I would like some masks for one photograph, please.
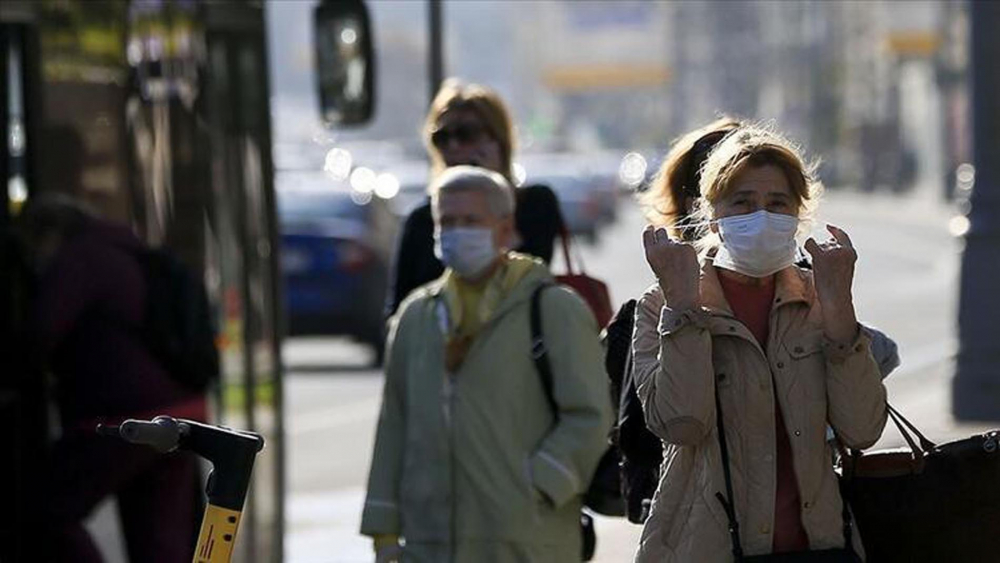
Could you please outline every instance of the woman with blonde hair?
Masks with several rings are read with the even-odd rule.
[[[513,125],[507,108],[497,93],[485,86],[449,79],[444,82],[432,103],[423,128],[423,138],[432,164],[432,174],[435,178],[448,167],[462,165],[478,166],[501,174],[513,185],[512,161],[514,146]],[[391,274],[386,316],[395,313],[403,299],[414,289],[441,276],[445,269],[434,250],[431,204],[429,199],[412,211],[403,224]],[[551,261],[554,242],[563,225],[557,198],[549,187],[537,185],[520,187],[516,191],[515,225],[517,232],[516,251],[540,258],[547,263]]]
[[[871,335],[857,323],[851,291],[856,253],[846,232],[828,226],[832,239],[820,243],[811,238],[804,244],[812,259],[812,269],[796,266],[796,236],[816,205],[820,185],[794,146],[772,130],[745,125],[729,133],[711,152],[700,171],[697,223],[708,223],[696,243],[679,240],[664,227],[650,226],[643,233],[644,254],[658,282],[639,301],[633,342],[635,382],[649,429],[666,443],[664,470],[642,536],[636,561],[728,561],[750,555],[821,551],[832,560],[855,561],[862,547],[842,503],[825,433],[828,424],[845,445],[861,449],[876,442],[886,421],[885,391],[871,348]]]

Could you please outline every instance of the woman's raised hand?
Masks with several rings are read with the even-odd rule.
[[[666,229],[647,226],[643,233],[643,243],[646,259],[651,269],[656,276],[667,305],[678,312],[698,306],[700,270],[696,251],[692,245],[671,239]]]
[[[824,328],[827,337],[836,342],[847,342],[853,339],[857,332],[857,322],[853,303],[852,286],[857,254],[847,233],[835,226],[828,225],[827,229],[834,238],[819,244],[812,237],[805,242],[805,249],[811,254],[817,297],[822,308]]]

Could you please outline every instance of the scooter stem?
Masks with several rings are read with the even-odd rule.
[[[175,449],[188,450],[211,462],[213,466],[206,488],[208,500],[194,556],[193,563],[227,563],[231,560],[236,534],[249,485],[256,454],[263,449],[264,440],[260,435],[168,416],[159,416],[151,421],[127,420],[119,427],[98,426],[98,432],[107,435],[116,435],[129,442],[147,445],[162,452],[168,452]]]

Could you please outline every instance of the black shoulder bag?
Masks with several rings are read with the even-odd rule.
[[[844,500],[842,513],[845,544],[844,548],[837,548],[748,556],[743,554],[733,499],[732,483],[721,403],[717,386],[715,392],[717,431],[726,489],[725,498],[719,491],[715,495],[725,510],[729,523],[729,532],[732,544],[732,551],[735,563],[862,563],[860,557],[852,550],[852,526],[847,501]]]
[[[1000,429],[943,444],[932,443],[909,421],[891,406],[887,405],[888,415],[908,444],[907,448],[861,452],[842,451],[842,490],[853,511],[869,561],[900,563],[959,562],[1000,562],[1000,471]]]

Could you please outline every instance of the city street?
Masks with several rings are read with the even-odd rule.
[[[633,193],[654,178],[700,201],[712,200],[734,225],[726,240],[738,263],[766,268],[788,238],[784,220],[749,215],[782,199],[780,170],[795,195],[814,173],[830,184],[813,218],[800,209],[799,245],[846,231],[858,253],[852,295],[859,322],[881,330],[897,344],[901,363],[885,381],[889,401],[927,440],[943,446],[1000,427],[999,338],[989,319],[1000,319],[1000,108],[999,1],[891,0],[821,2],[402,0],[1,0],[0,9],[4,146],[0,168],[7,185],[0,207],[0,328],[5,360],[0,381],[0,422],[13,430],[1,454],[0,562],[56,559],[146,563],[176,550],[239,563],[371,563],[373,542],[359,532],[385,379],[384,304],[388,285],[404,294],[439,271],[429,245],[435,216],[455,238],[445,262],[470,275],[498,254],[485,240],[510,231],[495,221],[501,204],[521,230],[505,245],[540,255],[556,222],[573,234],[574,270],[606,283],[615,310],[656,284],[641,243],[648,220]],[[524,401],[502,365],[515,357],[534,375],[529,338],[506,352],[477,336],[496,293],[459,290],[460,310],[445,345],[433,339],[416,344],[472,369],[467,353],[485,350],[484,380]],[[518,438],[534,425],[514,412],[493,392],[480,404],[449,388],[448,425],[477,433],[467,444],[524,452]],[[823,396],[823,352],[812,334],[799,335],[770,368],[821,379],[791,386],[809,400]],[[632,562],[643,528],[626,520],[595,515],[598,563]],[[782,482],[781,456],[740,431],[728,447],[737,460],[761,462],[772,479],[742,476],[730,497]],[[257,434],[266,441],[251,469],[222,462],[240,454],[224,439],[201,440],[197,423]],[[519,488],[535,483],[557,500],[561,483],[585,479],[565,463],[549,460],[550,480],[526,459],[508,455],[509,467],[524,465]],[[486,182],[517,190],[516,209],[492,192],[488,221],[475,197],[431,212],[424,203]],[[767,295],[727,291],[754,335],[767,329]],[[805,405],[808,416],[787,415],[789,434],[818,437],[831,413]],[[782,546],[779,522],[743,513],[739,523]],[[894,413],[873,451],[912,445]],[[174,430],[150,425],[148,440],[121,419],[152,419],[160,414],[181,418]],[[813,495],[799,456],[803,515],[823,513],[822,491]],[[855,328],[831,318],[841,295],[824,305],[827,332],[841,341]],[[708,528],[682,498],[672,528]],[[958,422],[952,414],[952,387],[960,362],[957,401],[961,415],[998,418],[986,423]],[[492,449],[474,472],[501,491]],[[714,545],[692,540],[681,559],[711,559]],[[445,524],[428,520],[426,537],[455,537]],[[567,418],[587,406],[556,391]],[[715,340],[713,366],[747,359],[723,351]],[[512,539],[487,521],[477,540]],[[859,386],[854,411],[881,394]],[[558,241],[551,273],[569,273]],[[129,448],[93,436],[112,435],[116,424]],[[182,464],[186,449],[201,455],[200,467]],[[543,510],[530,526],[548,539]],[[735,411],[757,412],[744,393]],[[924,537],[950,548],[937,527]],[[667,395],[697,404],[670,383]],[[435,476],[447,459],[415,473]],[[216,520],[212,506],[240,511]],[[425,500],[419,483],[401,492]],[[492,422],[473,429],[471,411]],[[991,557],[948,553],[957,562]],[[478,503],[465,516],[493,513]],[[148,445],[175,457],[149,457]],[[831,272],[844,266],[831,251]]]
[[[838,225],[851,235],[859,254],[854,297],[860,318],[896,338],[904,364],[888,380],[890,401],[933,440],[941,442],[967,435],[983,426],[955,424],[950,414],[950,380],[956,348],[955,311],[961,243],[947,232],[951,209],[921,197],[899,198],[839,192],[828,193],[813,232],[820,232],[823,220]],[[369,362],[368,350],[340,340],[298,339],[285,344],[288,463],[288,488],[286,554],[291,563],[372,561],[370,542],[357,534],[382,382],[379,372],[363,367]],[[652,281],[642,253],[640,237],[644,219],[631,203],[623,202],[619,222],[606,229],[598,246],[581,247],[587,272],[608,282],[615,303],[640,294]],[[622,520],[598,518],[598,561],[619,562],[630,558],[641,529]],[[899,445],[902,441],[890,424],[880,445]]]
[[[855,290],[856,306],[862,319],[892,335],[899,344],[902,364],[887,382],[891,402],[933,441],[942,442],[962,437],[987,427],[955,423],[950,414],[950,379],[956,350],[955,311],[961,243],[947,232],[952,209],[922,197],[901,198],[836,192],[827,194],[812,232],[820,232],[823,222],[834,223],[849,232],[859,253]],[[369,349],[341,339],[301,338],[285,343],[288,482],[286,560],[292,563],[362,563],[373,559],[369,540],[357,534],[380,397],[382,374],[367,367],[371,359]],[[605,231],[598,246],[579,246],[587,272],[608,282],[615,303],[640,294],[652,281],[642,254],[640,235],[644,222],[638,208],[624,200],[619,220]],[[622,519],[597,517],[598,548],[596,561],[608,563],[630,560],[641,529]],[[123,561],[109,501],[89,520],[109,561]],[[902,440],[890,424],[879,446],[902,446]]]
[[[606,284],[615,311],[656,284],[642,247],[648,219],[633,192],[653,182],[686,194],[676,212],[714,200],[736,268],[771,271],[782,250],[848,234],[858,255],[851,294],[858,319],[896,342],[901,363],[885,380],[889,402],[919,434],[929,459],[954,442],[1000,428],[1000,1],[868,0],[864,2],[442,0],[0,0],[1,173],[8,185],[0,204],[0,422],[13,431],[0,453],[0,562],[59,559],[132,563],[164,558],[230,558],[232,563],[373,563],[373,540],[359,533],[385,378],[384,316],[388,285],[394,310],[408,291],[441,271],[429,247],[435,219],[445,230],[444,261],[465,277],[494,260],[511,218],[520,230],[503,245],[541,256],[556,224],[573,235],[571,273],[558,240],[551,273],[587,274]],[[458,516],[479,521],[476,540],[513,540],[492,507],[512,508],[503,476],[524,473],[511,490],[559,500],[570,482],[585,490],[575,460],[508,455],[495,476],[498,447],[517,454],[536,447],[538,426],[491,391],[480,400],[436,381],[408,406],[445,406],[445,423],[500,501],[476,505]],[[516,402],[534,398],[505,376],[522,368],[504,369],[512,357],[541,379],[530,362],[532,339],[496,333],[496,346],[480,334],[497,292],[458,288],[459,309],[423,327],[446,342],[418,341],[404,356],[439,351],[447,365],[478,369]],[[865,397],[882,405],[882,393],[855,382],[823,383],[823,360],[838,361],[810,332],[784,339],[780,325],[767,327],[769,296],[747,287],[726,290],[741,319],[761,341],[770,333],[772,368],[752,357],[766,383],[769,369],[796,375],[790,394],[815,399],[853,385],[854,411],[866,412]],[[765,479],[753,471],[734,472],[730,501],[785,481],[786,439],[776,453],[750,433],[762,399],[794,436],[818,440],[829,418],[843,437],[853,433],[837,415],[844,403],[801,406],[806,414],[774,408],[769,388],[757,399],[741,392],[735,413],[748,412],[751,422],[733,421],[733,464],[763,464]],[[713,495],[701,462],[663,535],[681,559],[711,560],[717,546],[683,530],[713,528],[721,512],[702,525],[692,496]],[[619,563],[634,560],[642,528],[624,519],[596,515],[596,562]],[[461,470],[450,484],[430,472],[454,464],[442,456],[407,473],[425,479],[401,493],[425,500],[464,501]],[[792,217],[753,213],[788,209],[783,182],[795,197],[815,174],[834,187],[822,195],[814,217],[798,207],[800,228],[794,245],[788,238]],[[741,526],[785,552],[781,509],[758,516],[741,504]],[[797,468],[804,521],[824,513],[823,490],[810,487],[810,471],[830,468],[798,456]],[[846,285],[825,277],[825,331],[839,342],[856,328],[838,321]],[[906,456],[913,442],[894,411],[873,450]],[[710,369],[739,364],[735,389],[752,373],[740,349],[730,355],[716,338]],[[433,507],[418,506],[423,536],[456,538],[447,522],[424,521]],[[539,536],[559,535],[543,509],[520,524]],[[560,393],[573,385],[552,388],[567,421],[587,402]],[[697,407],[697,396],[660,377],[658,390]],[[815,263],[843,274],[843,253],[833,250]],[[409,426],[432,455],[446,440]],[[572,310],[553,315],[555,336],[573,326]],[[495,183],[487,205],[464,191]],[[881,559],[856,500],[870,557]],[[960,507],[990,505],[977,487]],[[142,425],[131,419],[179,418],[177,425]],[[923,536],[941,546],[952,547],[938,527]],[[663,352],[668,368],[691,351]],[[245,432],[264,438],[253,458]],[[960,423],[951,412],[998,420]],[[991,559],[988,555],[948,554],[955,561]],[[814,548],[827,542],[806,522]],[[673,269],[676,257],[665,246],[660,257]],[[698,538],[678,548],[667,536]],[[581,453],[578,437],[570,436],[568,453]],[[421,537],[409,522],[410,552]],[[680,293],[667,299],[676,307],[691,300]],[[712,371],[703,382],[734,380]],[[878,502],[914,513],[905,502]],[[948,482],[973,482],[964,472]]]

